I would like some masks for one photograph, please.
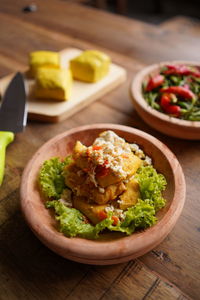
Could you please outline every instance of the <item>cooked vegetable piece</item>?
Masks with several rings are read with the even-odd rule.
[[[160,86],[164,83],[164,76],[162,75],[155,75],[155,76],[150,78],[148,82],[145,90],[148,92],[151,91],[156,88]]]
[[[181,114],[181,110],[180,106],[171,104],[173,103],[174,97],[176,95],[169,93],[164,93],[161,97],[160,104],[162,108],[164,111],[165,112],[176,117],[179,117]],[[178,100],[175,97],[176,101]]]
[[[160,92],[163,93],[173,93],[186,99],[191,99],[195,98],[195,97],[194,93],[187,88],[186,87],[178,86],[172,86],[168,87],[160,89]]]

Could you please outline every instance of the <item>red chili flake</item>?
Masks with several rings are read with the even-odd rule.
[[[99,177],[103,177],[107,176],[110,172],[110,169],[103,166],[98,166],[96,169],[96,176]]]
[[[106,219],[107,217],[107,213],[103,210],[99,212],[98,215],[99,219],[102,220]]]
[[[101,150],[103,148],[101,146],[95,145],[91,148],[93,148],[93,150]]]
[[[91,149],[87,148],[86,153],[87,156],[89,157],[91,155],[90,150]]]
[[[103,164],[103,166],[105,166],[109,164],[109,161],[106,159]]]
[[[118,224],[119,220],[120,219],[116,216],[112,216],[113,223],[111,224],[115,226]]]

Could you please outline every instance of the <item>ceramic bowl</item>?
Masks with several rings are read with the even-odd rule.
[[[177,64],[192,65],[199,66],[200,64],[199,62],[185,61],[171,61],[169,62],[162,62],[158,64],[151,65],[143,69],[137,73],[133,80],[131,84],[130,91],[130,95],[135,108],[138,113],[145,122],[152,127],[157,130],[165,134],[170,136],[184,139],[195,140],[200,140],[200,121],[191,121],[181,120],[177,118],[169,116],[156,110],[149,106],[143,97],[142,92],[142,83],[148,79],[150,75],[154,75],[158,74],[161,68],[162,67],[167,64]]]
[[[56,136],[47,142],[37,151],[24,170],[21,182],[21,205],[23,213],[28,224],[37,237],[48,247],[58,254],[68,259],[84,263],[102,265],[115,264],[131,260],[146,253],[155,247],[167,236],[174,226],[183,208],[185,196],[185,182],[183,173],[180,164],[172,152],[161,142],[148,134],[136,129],[121,125],[103,124],[95,124],[80,127],[69,130]],[[56,222],[52,213],[44,205],[44,201],[39,192],[37,181],[39,170],[44,161],[56,156],[63,157],[71,153],[74,145],[77,140],[89,146],[100,133],[105,130],[112,130],[125,139],[130,143],[137,143],[144,151],[148,155],[152,158],[154,166],[158,171],[164,174],[167,180],[168,184],[164,195],[167,200],[167,204],[165,208],[159,211],[157,215],[159,221],[153,226],[145,230],[135,233],[130,236],[126,236],[115,234],[106,234],[99,240],[90,240],[79,238],[68,238],[58,231],[56,227]]]

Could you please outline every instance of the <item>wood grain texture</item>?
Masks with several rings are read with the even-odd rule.
[[[172,26],[168,21],[169,29],[156,25],[150,25],[146,23],[117,16],[83,6],[70,4],[66,1],[54,0],[35,1],[38,6],[38,11],[31,14],[25,14],[20,11],[27,4],[27,0],[16,0],[14,5],[12,0],[2,0],[0,12],[0,76],[4,76],[16,70],[22,70],[27,64],[27,56],[30,51],[44,49],[54,50],[58,51],[67,47],[75,47],[83,49],[92,48],[104,51],[110,55],[115,63],[120,64],[128,70],[128,80],[119,88],[106,95],[97,102],[77,113],[72,117],[58,124],[42,124],[38,122],[29,122],[25,132],[16,136],[15,141],[7,148],[7,157],[6,176],[0,191],[0,199],[2,214],[0,230],[1,263],[0,288],[2,299],[68,299],[86,299],[89,291],[91,299],[100,299],[110,293],[113,299],[142,299],[142,281],[137,272],[131,273],[129,284],[135,281],[138,288],[131,289],[126,283],[126,276],[118,290],[117,279],[129,267],[126,263],[105,267],[91,267],[68,261],[52,253],[37,240],[26,225],[19,210],[19,187],[22,171],[28,161],[39,147],[50,138],[71,128],[81,125],[106,122],[131,126],[141,129],[153,135],[169,146],[178,158],[185,174],[187,187],[186,203],[180,218],[174,229],[166,239],[153,251],[141,257],[139,261],[151,275],[144,275],[152,280],[145,286],[146,292],[144,299],[199,299],[200,287],[200,259],[199,255],[200,241],[200,226],[199,222],[200,204],[198,199],[200,174],[199,170],[200,160],[200,143],[196,141],[177,140],[166,136],[152,129],[142,121],[135,111],[129,97],[128,90],[133,76],[145,65],[167,60],[200,60],[199,49],[200,43],[198,29],[192,25],[181,31],[181,26],[173,20]]]

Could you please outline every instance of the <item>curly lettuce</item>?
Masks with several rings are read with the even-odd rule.
[[[49,201],[45,204],[47,208],[54,208],[56,214],[56,218],[59,222],[59,229],[62,233],[68,237],[73,237],[78,236],[83,238],[92,239],[97,239],[100,233],[106,229],[113,231],[118,231],[124,233],[128,235],[132,234],[136,229],[141,228],[146,228],[153,225],[156,221],[155,212],[154,208],[146,201],[141,200],[133,207],[128,209],[125,213],[125,217],[124,221],[119,221],[117,225],[113,225],[112,212],[109,213],[107,218],[95,225],[95,226],[87,222],[87,220],[83,214],[78,210],[74,208],[70,208],[64,205],[62,202],[54,200],[55,201]]]
[[[126,212],[125,213],[125,218],[121,225],[121,226],[127,228],[126,233],[129,234],[133,233],[136,229],[144,229],[153,225],[156,223],[157,219],[155,216],[155,209],[151,204],[149,200],[139,200],[135,206],[128,208]]]
[[[102,221],[95,226],[89,223],[88,222],[85,216],[78,210],[74,208],[70,208],[66,206],[61,202],[60,201],[52,200],[54,201],[50,201],[46,202],[46,207],[49,208],[54,208],[56,214],[56,218],[59,222],[59,230],[65,235],[69,237],[73,237],[78,236],[84,238],[91,239],[95,239],[99,237],[99,233],[105,229],[107,228],[110,229],[115,226],[112,226],[113,221],[111,218],[111,216]]]
[[[136,177],[140,187],[140,191],[142,200],[149,200],[152,206],[153,205],[154,207],[156,212],[166,205],[166,201],[162,195],[162,191],[165,190],[166,185],[167,183],[165,178],[162,174],[158,174],[156,170],[153,166],[148,166],[144,167],[143,165],[138,171]]]
[[[140,188],[140,198],[134,206],[127,209],[124,213],[124,218],[115,225],[113,225],[113,211],[109,212],[107,218],[95,225],[90,224],[85,216],[77,209],[68,207],[63,203],[58,200],[60,198],[63,191],[66,187],[63,174],[65,166],[72,162],[72,158],[68,156],[65,161],[60,161],[59,158],[53,158],[47,161],[45,161],[40,170],[39,177],[40,186],[43,194],[49,199],[54,199],[51,201],[46,201],[46,208],[53,208],[55,211],[56,219],[59,223],[59,230],[68,237],[76,237],[76,236],[89,239],[97,239],[100,233],[106,230],[122,232],[129,235],[139,229],[144,229],[153,225],[156,223],[157,219],[155,215],[158,210],[165,206],[166,202],[162,195],[162,192],[165,188],[167,183],[165,178],[162,174],[158,174],[156,170],[151,166],[144,166],[140,168],[134,178],[138,181]]]
[[[63,174],[64,167],[72,161],[71,156],[69,156],[63,161],[62,161],[57,157],[55,157],[45,161],[42,166],[39,173],[39,184],[42,192],[45,197],[48,198],[59,199],[65,187],[65,182]]]

